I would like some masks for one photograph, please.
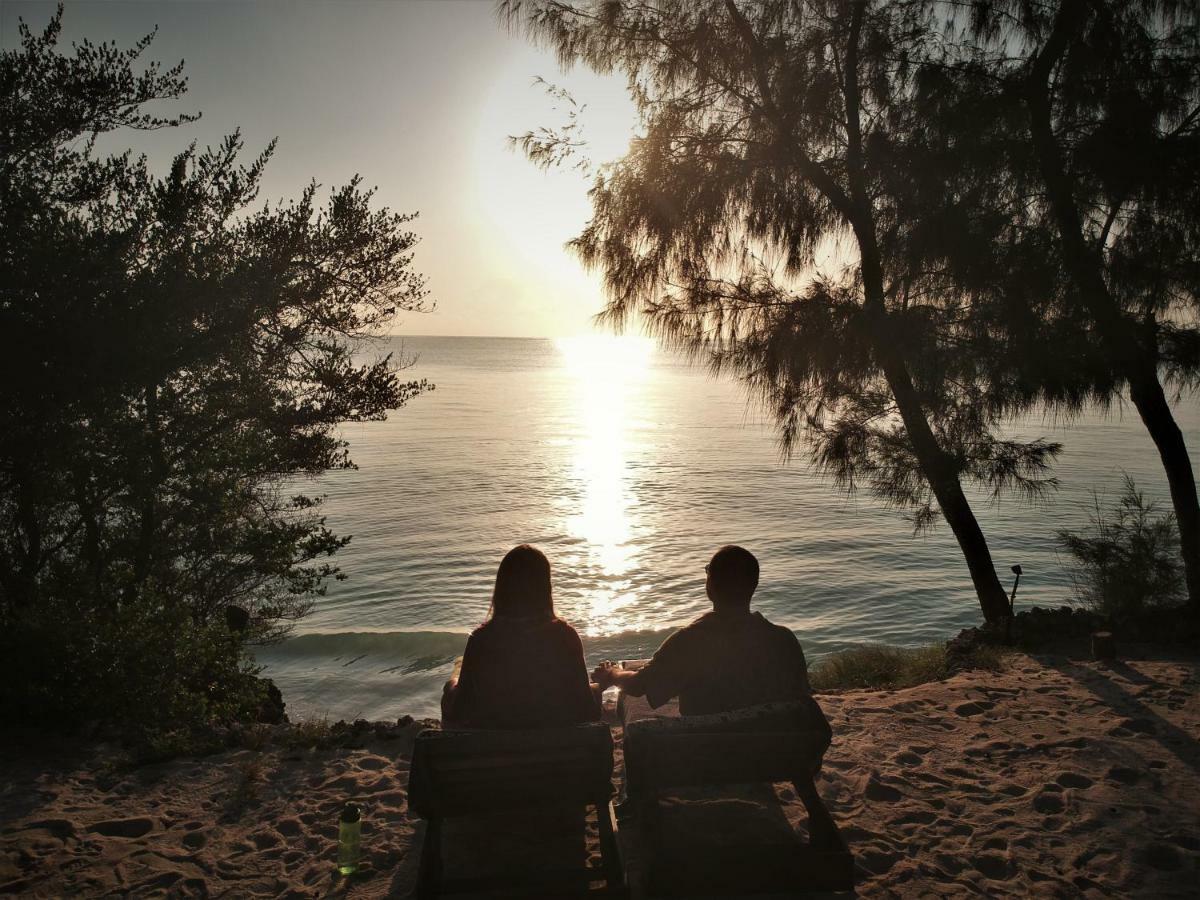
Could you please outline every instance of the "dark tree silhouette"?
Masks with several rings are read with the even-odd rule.
[[[1035,495],[1054,483],[1044,474],[1057,444],[1000,440],[993,434],[999,418],[976,379],[977,358],[962,348],[973,338],[970,299],[957,293],[921,247],[922,222],[912,217],[914,156],[925,123],[918,74],[936,30],[926,3],[804,2],[510,2],[499,4],[501,20],[556,49],[561,62],[626,73],[645,129],[623,159],[600,172],[592,192],[593,218],[574,246],[586,262],[603,268],[609,300],[604,316],[618,326],[636,314],[673,343],[737,372],[766,398],[780,419],[785,449],[802,436],[811,441],[813,459],[846,485],[864,482],[884,500],[913,509],[917,525],[932,523],[940,510],[961,547],[986,620],[1007,616],[1007,601],[962,481],[981,483],[994,495],[1011,487]],[[534,161],[559,161],[575,138],[542,131],[526,135],[523,146]],[[838,241],[850,248],[838,272],[808,278],[817,255]]]
[[[121,128],[175,127],[194,117],[156,118],[141,111],[148,101],[177,98],[186,88],[179,68],[134,70],[151,37],[127,51],[83,41],[68,56],[57,51],[62,9],[41,35],[21,25],[21,46],[0,56],[0,599],[0,655],[5,661],[3,698],[44,715],[117,715],[138,707],[146,719],[202,712],[220,687],[206,665],[231,677],[245,670],[240,641],[273,639],[303,612],[337,570],[328,559],[349,540],[331,532],[296,478],[352,465],[337,423],[382,418],[428,386],[400,379],[389,357],[362,363],[355,351],[399,310],[423,309],[423,279],[412,271],[412,217],[375,209],[357,179],[320,204],[314,183],[296,201],[250,208],[273,147],[245,165],[236,133],[216,148],[180,152],[165,177],[155,176],[143,157],[97,155],[94,138]],[[250,612],[250,626],[230,643],[225,611],[231,603]]]
[[[990,175],[1003,183],[993,196],[1011,234],[1053,235],[1061,318],[1075,322],[1074,345],[1095,347],[1107,375],[1099,396],[1106,401],[1126,389],[1157,449],[1165,469],[1178,529],[1188,593],[1193,609],[1200,611],[1200,512],[1193,470],[1183,436],[1171,410],[1167,391],[1193,387],[1200,367],[1200,54],[1200,9],[1186,3],[1065,0],[1043,3],[999,2],[972,6],[964,39],[944,57],[966,86],[973,117],[964,116],[966,127],[995,132],[1005,152],[989,156]],[[947,20],[955,22],[955,4],[947,4]]]

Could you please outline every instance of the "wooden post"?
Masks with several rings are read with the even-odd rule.
[[[1093,658],[1097,660],[1112,660],[1117,657],[1116,646],[1113,634],[1107,631],[1099,631],[1092,634],[1091,643]]]

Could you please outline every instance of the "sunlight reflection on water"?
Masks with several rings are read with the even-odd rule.
[[[638,540],[637,501],[627,477],[630,446],[636,439],[634,413],[641,408],[643,391],[650,372],[654,343],[646,338],[591,335],[556,340],[555,344],[572,385],[577,433],[573,441],[573,476],[579,488],[566,503],[565,532],[580,542],[572,564],[594,571],[596,584],[583,597],[590,615],[586,631],[590,635],[611,634],[637,627],[642,623],[633,611],[637,609],[637,592],[629,576],[637,564]]]

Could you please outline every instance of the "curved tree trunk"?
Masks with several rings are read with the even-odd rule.
[[[872,322],[872,343],[896,403],[915,454],[945,518],[955,536],[966,561],[984,618],[989,623],[1000,621],[1010,614],[1008,600],[996,572],[987,542],[963,490],[953,462],[938,443],[911,378],[908,366],[896,345],[886,309],[883,273],[873,210],[863,166],[858,59],[861,30],[867,6],[866,0],[858,0],[851,6],[843,88],[846,107],[848,196],[840,202],[858,241],[864,292],[864,307]]]
[[[967,564],[985,620],[990,623],[1001,621],[1009,615],[1009,601],[997,575],[987,542],[950,459],[940,446],[927,421],[906,367],[902,361],[885,359],[894,355],[884,342],[884,338],[876,341],[876,349],[884,359],[883,367],[914,450],[944,516],[956,538]]]
[[[941,447],[930,426],[907,367],[891,336],[883,299],[882,276],[873,240],[860,241],[867,308],[873,319],[873,345],[891,389],[914,452],[928,481],[944,517],[955,536],[968,567],[976,594],[986,622],[1000,622],[1010,614],[1008,598],[998,578],[986,539],[964,491],[952,461]]]
[[[1193,469],[1182,432],[1175,420],[1156,372],[1151,371],[1150,376],[1131,381],[1131,398],[1158,451],[1167,477],[1181,545],[1189,604],[1194,612],[1200,614],[1200,506]]]
[[[1025,89],[1025,100],[1029,113],[1032,139],[1052,215],[1058,228],[1065,264],[1078,296],[1095,321],[1100,342],[1130,386],[1131,399],[1158,450],[1167,477],[1177,522],[1190,607],[1200,613],[1200,504],[1189,454],[1159,379],[1156,345],[1137,340],[1140,329],[1123,314],[1104,277],[1101,256],[1088,247],[1073,191],[1053,129],[1049,80],[1087,11],[1079,0],[1063,0],[1045,45],[1034,58]]]

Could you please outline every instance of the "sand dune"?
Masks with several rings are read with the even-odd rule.
[[[1003,674],[969,672],[943,682],[892,692],[849,692],[821,697],[836,734],[819,786],[857,857],[861,896],[1196,897],[1200,876],[1200,682],[1195,659],[1147,659],[1109,667],[1059,656],[1016,656]],[[407,814],[406,787],[414,725],[365,734],[361,747],[324,749],[266,746],[122,771],[105,767],[110,750],[9,744],[4,750],[4,785],[0,811],[0,892],[39,896],[128,894],[134,896],[405,896],[415,879],[414,836],[421,826]],[[350,796],[364,801],[366,873],[348,885],[333,873],[338,811]]]

